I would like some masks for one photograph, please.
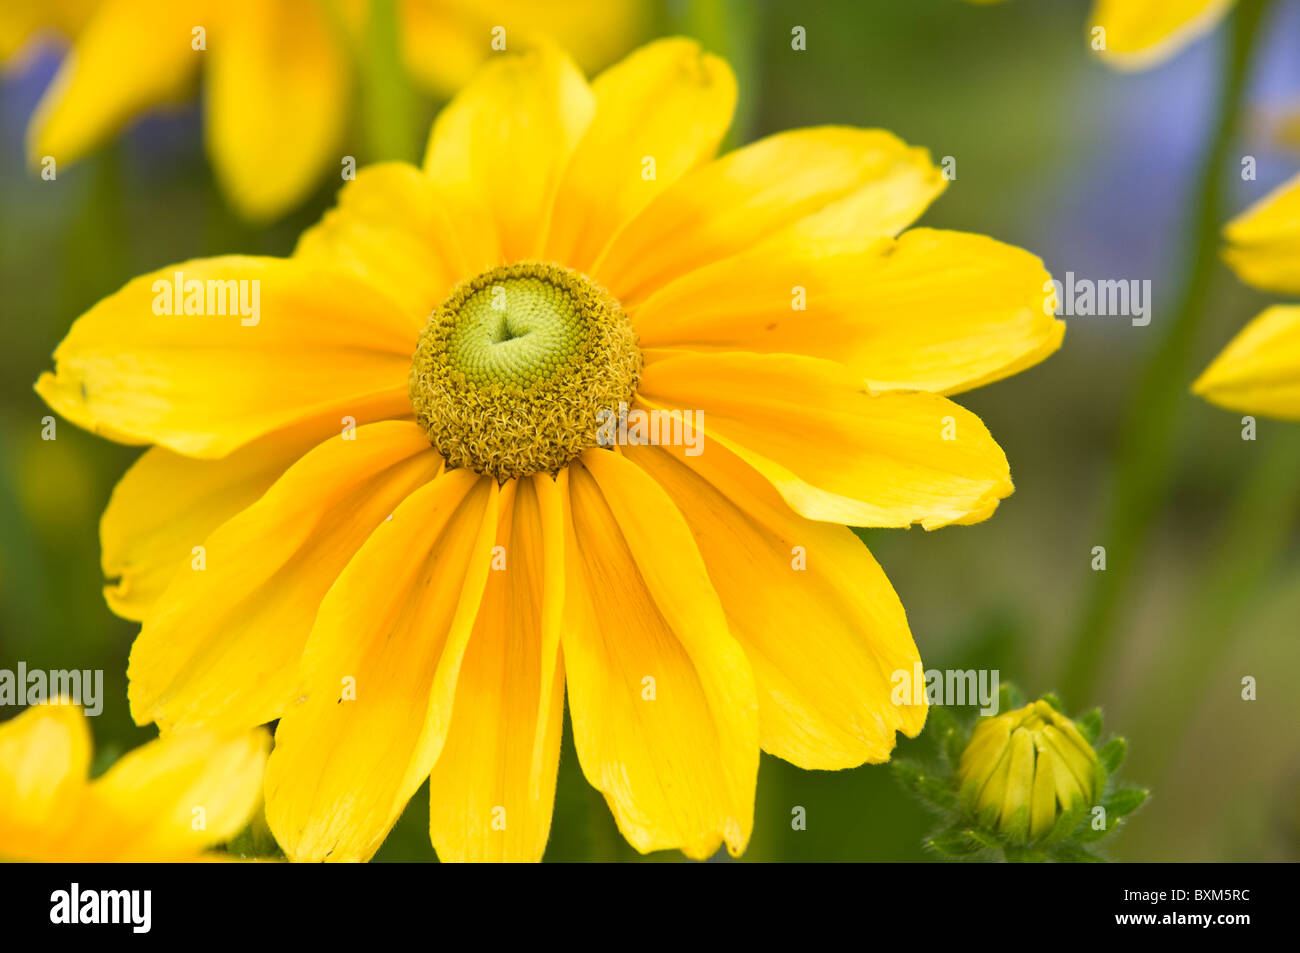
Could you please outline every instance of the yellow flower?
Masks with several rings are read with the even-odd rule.
[[[628,50],[635,38],[646,35],[651,14],[647,0],[602,0],[597,4],[586,0],[494,0],[488,5],[479,0],[398,0],[402,22],[401,48],[405,67],[427,90],[449,96],[467,83],[492,52],[493,30],[503,30],[507,47],[543,34],[553,38],[585,69],[601,68]]]
[[[1089,31],[1104,29],[1104,47],[1096,51],[1110,66],[1125,71],[1145,69],[1165,61],[1202,36],[1212,31],[1232,8],[1236,0],[1097,0],[1088,23]]]
[[[977,235],[907,227],[947,184],[926,153],[880,131],[827,126],[777,134],[715,160],[737,93],[727,65],[684,38],[653,42],[588,83],[570,60],[547,45],[495,59],[437,118],[423,169],[389,162],[362,171],[288,260],[234,256],[192,261],[135,279],[78,320],[36,389],[71,421],[122,442],[153,444],[117,487],[101,526],[109,604],[144,625],[130,658],[130,707],[139,723],[247,727],[280,718],[267,783],[269,824],[293,859],[370,857],[425,777],[432,777],[431,839],[442,858],[539,858],[548,837],[566,687],[578,759],[639,851],[678,847],[694,858],[744,847],[750,833],[759,747],[804,768],[838,769],[889,759],[896,731],[919,732],[925,708],[891,703],[892,673],[920,664],[900,602],[868,551],[845,525],[929,528],[984,520],[1012,490],[1007,459],[978,418],[945,396],[1019,372],[1058,348],[1064,327],[1049,314],[1050,279],[1035,256]],[[625,403],[631,436],[606,450],[596,422]],[[634,443],[651,411],[676,413],[657,445]],[[215,315],[209,289],[230,302]]]
[[[20,59],[20,55],[34,45],[35,41],[45,36],[53,36],[65,41],[76,35],[85,24],[98,0],[48,0],[42,3],[30,3],[15,1],[0,3],[0,67],[11,66]]]
[[[191,861],[204,859],[203,850],[227,841],[243,829],[261,800],[263,771],[271,738],[261,729],[224,737],[200,729],[156,739],[123,756],[101,777],[90,781],[91,739],[86,719],[76,705],[53,703],[34,706],[0,726],[0,859],[49,862]]]
[[[1089,44],[1106,63],[1119,70],[1134,71],[1152,67],[1168,59],[1202,36],[1212,31],[1231,9],[1236,0],[1096,0],[1087,23]],[[992,4],[1003,0],[968,0],[973,3]]]
[[[353,79],[352,48],[364,41],[371,0],[58,0],[48,3],[0,3],[0,64],[45,30],[73,37],[72,48],[30,119],[27,147],[30,165],[38,168],[46,155],[63,164],[78,160],[143,112],[191,98],[195,73],[205,72],[205,139],[218,182],[236,210],[251,220],[268,220],[289,210],[340,161]],[[508,47],[544,30],[566,44],[588,65],[602,65],[626,49],[642,27],[645,11],[643,0],[615,0],[593,4],[570,0],[497,0],[488,15],[473,0],[399,0],[400,43],[406,70],[429,90],[444,94],[454,90],[501,41]]]
[[[1272,305],[1246,325],[1193,384],[1194,392],[1227,409],[1300,421],[1300,305]],[[1262,289],[1287,293],[1300,293],[1300,174],[1271,193],[1225,226],[1224,258],[1242,280]]]
[[[1226,225],[1223,232],[1227,244],[1223,253],[1224,259],[1236,272],[1240,279],[1263,290],[1295,294],[1300,293],[1300,173],[1256,203]]]
[[[957,775],[962,799],[983,825],[1021,844],[1036,841],[1051,833],[1063,815],[1077,817],[1092,804],[1104,781],[1096,752],[1071,721],[1042,699],[1013,712],[980,719],[961,758]]]

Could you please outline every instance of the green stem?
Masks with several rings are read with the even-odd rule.
[[[738,100],[732,123],[719,151],[725,152],[747,143],[753,135],[760,72],[757,67],[757,48],[761,22],[765,12],[763,5],[743,0],[695,0],[676,9],[671,31],[695,37],[707,51],[719,55],[729,63],[736,76],[738,88]]]
[[[1247,82],[1251,55],[1268,0],[1242,0],[1231,19],[1231,40],[1217,108],[1218,116],[1199,178],[1194,234],[1188,258],[1188,279],[1181,301],[1140,378],[1119,437],[1106,530],[1099,542],[1107,548],[1107,570],[1093,573],[1091,589],[1071,640],[1061,686],[1064,697],[1079,706],[1093,698],[1101,665],[1110,655],[1116,635],[1116,617],[1139,566],[1139,557],[1170,484],[1170,473],[1184,419],[1182,411],[1189,398],[1187,384],[1194,374],[1197,336],[1204,319],[1216,265],[1223,194],[1223,178],[1236,128],[1238,108]]]
[[[362,119],[368,162],[391,160],[418,162],[420,143],[418,139],[416,98],[401,59],[399,25],[395,0],[374,0],[360,54],[360,72]]]
[[[1300,431],[1283,423],[1271,428],[1267,445],[1258,446],[1260,458],[1223,521],[1224,529],[1214,549],[1214,562],[1208,567],[1173,631],[1176,636],[1141,683],[1144,687],[1143,701],[1130,725],[1132,735],[1154,737],[1153,726],[1185,724],[1212,685],[1214,676],[1239,630],[1242,613],[1294,538],[1292,529],[1300,515],[1300,497],[1294,490],[1300,467]],[[1152,779],[1159,777],[1177,751],[1168,745],[1143,754],[1142,769]],[[1240,688],[1236,675],[1220,691],[1235,692]]]

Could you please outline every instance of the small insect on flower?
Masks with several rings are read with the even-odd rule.
[[[197,861],[210,857],[204,851],[229,840],[246,826],[262,798],[263,771],[270,743],[269,735],[260,729],[227,736],[200,729],[152,741],[124,755],[103,776],[90,781],[91,741],[87,720],[79,707],[59,701],[33,706],[0,726],[0,860],[51,862]]]
[[[636,849],[741,853],[750,837],[760,748],[804,768],[836,769],[889,760],[897,732],[919,733],[926,704],[891,701],[891,674],[921,664],[901,604],[877,563],[847,525],[932,528],[983,521],[1013,489],[1007,459],[979,419],[948,397],[1029,368],[1059,347],[1065,327],[1043,308],[1050,277],[1034,255],[975,234],[908,227],[947,184],[926,153],[883,131],[826,126],[777,134],[715,159],[736,102],[731,69],[687,39],[665,39],[646,46],[588,83],[568,57],[546,44],[497,56],[436,120],[423,169],[390,162],[363,170],[288,259],[233,256],[186,262],[136,279],[79,318],[36,388],[66,418],[114,440],[152,445],[117,487],[101,526],[109,605],[143,624],[129,666],[131,713],[140,724],[247,728],[279,719],[266,785],[269,824],[291,859],[370,858],[425,778],[431,779],[431,839],[442,859],[539,859],[549,838],[565,691],[580,765]],[[258,280],[260,320],[153,310],[153,283],[181,272],[185,282]],[[633,438],[646,418],[658,422],[654,439]]]

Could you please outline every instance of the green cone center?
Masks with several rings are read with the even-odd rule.
[[[633,326],[611,295],[584,275],[552,264],[525,262],[490,270],[461,283],[433,313],[420,336],[409,376],[409,394],[419,423],[451,467],[467,467],[501,481],[534,473],[555,473],[587,449],[597,446],[603,411],[616,414],[634,394],[642,366]]]

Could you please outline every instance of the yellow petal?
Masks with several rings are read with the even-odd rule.
[[[425,168],[441,190],[454,194],[467,209],[481,208],[483,213],[462,212],[457,233],[486,228],[499,236],[501,263],[536,257],[560,177],[595,108],[593,93],[568,57],[547,43],[520,51],[498,54],[439,115],[430,136]]]
[[[1104,29],[1104,47],[1096,52],[1110,65],[1121,70],[1141,70],[1160,63],[1214,28],[1233,5],[1234,0],[1097,0],[1088,23],[1089,43],[1096,43],[1100,36],[1094,32],[1099,28]]]
[[[339,192],[339,205],[301,236],[293,257],[327,271],[347,270],[393,297],[415,326],[422,329],[430,313],[446,298],[455,284],[494,265],[500,256],[492,229],[455,228],[450,203],[429,175],[404,163],[383,163],[365,168]]]
[[[1049,744],[1045,745],[1045,750],[1054,781],[1054,786],[1058,800],[1064,809],[1075,807],[1076,803],[1084,799],[1084,791],[1080,784],[1078,779],[1057,751]]]
[[[155,442],[188,456],[219,457],[264,434],[310,416],[351,416],[358,423],[410,414],[406,379],[419,330],[386,297],[353,277],[322,272],[288,260],[231,256],[190,261],[134,279],[81,316],[55,352],[56,372],[43,374],[35,387],[50,406],[76,424],[113,439],[135,443]],[[198,305],[201,291],[203,314],[166,313],[188,302]],[[196,293],[175,302],[176,276]],[[236,289],[244,311],[231,306]]]
[[[1031,805],[1034,777],[1035,749],[1033,733],[1026,729],[1019,729],[1012,733],[1007,770],[1007,782],[1003,792],[1000,812],[1001,824],[1000,831],[1017,841],[1024,841],[1028,836],[1030,828]]]
[[[0,858],[23,859],[53,859],[56,843],[77,815],[91,760],[91,739],[87,722],[79,707],[68,704],[43,704],[30,707],[0,726]]]
[[[612,242],[592,272],[627,307],[642,301],[658,288],[688,272],[747,250],[790,230],[824,239],[865,239],[894,235],[915,220],[947,184],[925,149],[911,147],[886,131],[835,127],[818,127],[779,133],[744,147],[690,172],[652,201]],[[789,287],[781,297],[788,303]]]
[[[450,728],[430,779],[430,826],[432,842],[442,861],[540,861],[549,833],[560,745],[564,684],[559,655],[560,616],[564,596],[563,517],[560,488],[545,474],[505,484],[493,563],[474,628],[460,666]]]
[[[498,39],[512,49],[546,34],[558,42],[585,69],[599,68],[630,47],[645,25],[649,13],[645,0],[613,0],[594,4],[587,0],[495,0],[488,8],[478,0],[400,0],[403,59],[408,70],[428,90],[442,94],[453,92],[470,82],[475,70],[484,59],[492,56],[492,43]]]
[[[1011,375],[1042,360],[1060,346],[1065,325],[1050,314],[1051,280],[1037,256],[982,236],[917,228],[893,239],[847,244],[792,240],[770,242],[762,248],[694,271],[658,290],[631,312],[642,346],[800,354],[841,362],[856,372],[872,390],[904,389],[956,393]]]
[[[255,502],[296,459],[334,430],[334,419],[299,425],[267,435],[217,461],[184,457],[162,447],[149,448],[131,467],[115,487],[100,523],[101,563],[104,576],[110,581],[103,590],[111,611],[137,621],[144,619],[180,570],[190,567],[193,546],[206,539],[217,527]]]
[[[1287,419],[1300,419],[1300,306],[1273,306],[1258,315],[1236,336],[1193,384],[1193,391],[1211,402],[1227,409]]]
[[[1077,780],[1082,791],[1086,793],[1091,791],[1097,762],[1095,752],[1087,742],[1077,735],[1077,731],[1071,731],[1049,723],[1041,729],[1044,738],[1051,750],[1055,752]]]
[[[1035,740],[1035,759],[1030,807],[1030,819],[1029,836],[1034,839],[1047,835],[1057,819],[1053,761],[1056,757],[1041,735],[1036,735]]]
[[[975,722],[977,727],[960,758],[958,775],[961,780],[960,794],[963,800],[973,803],[980,801],[982,792],[1000,766],[1005,766],[1004,760],[1014,726],[1009,719],[988,719]]]
[[[490,14],[480,19],[472,9],[461,10],[440,0],[399,0],[400,38],[403,64],[412,78],[428,91],[444,95],[454,93],[472,81],[476,71],[491,52],[492,27],[500,24],[490,22],[493,18]],[[508,45],[512,39],[519,39],[507,26],[505,38]]]
[[[497,484],[464,469],[447,472],[412,495],[373,534],[339,578],[322,605],[302,659],[297,696],[278,724],[275,751],[268,766],[266,819],[291,860],[365,861],[375,852],[413,794],[432,770],[446,735],[460,663],[486,583],[496,530]]]
[[[1228,243],[1223,252],[1224,258],[1242,280],[1262,289],[1287,293],[1300,293],[1300,174],[1274,190],[1225,226],[1224,236]]]
[[[728,632],[726,619],[685,521],[652,478],[617,453],[590,450],[570,470],[572,538],[565,551],[570,563],[563,646],[576,751],[587,780],[603,793],[625,838],[641,852],[677,847],[696,860],[709,857],[723,841],[734,856],[743,851],[751,831],[759,746],[758,716],[753,677],[744,652]]]
[[[302,200],[328,169],[338,170],[338,146],[348,109],[350,73],[346,47],[319,0],[223,0],[219,25],[208,53],[205,141],[219,182],[237,212],[250,220],[261,221],[277,217]]]
[[[901,604],[887,578],[864,544],[846,527],[804,519],[793,512],[765,480],[724,448],[715,445],[699,456],[686,457],[678,447],[627,447],[626,457],[647,471],[667,492],[688,523],[725,610],[730,628],[751,662],[758,691],[762,749],[807,769],[838,769],[888,760],[898,730],[915,737],[927,717],[923,682],[918,702],[910,690],[894,701],[897,673],[904,673],[910,686],[921,662]]]
[[[263,772],[270,743],[269,733],[261,729],[228,736],[201,730],[181,732],[155,740],[126,754],[89,788],[84,831],[77,839],[75,851],[88,858],[127,860],[187,859],[205,848],[227,841],[246,826],[262,798]]]
[[[278,717],[294,691],[295,669],[322,599],[365,540],[412,491],[435,478],[442,460],[429,446],[422,430],[412,422],[388,421],[357,429],[354,440],[333,437],[298,461],[257,502],[193,545],[202,545],[202,571],[195,568],[199,556],[187,550],[184,563],[148,618],[132,649],[128,671],[132,717],[139,723],[154,721],[171,728],[212,723],[230,728],[255,726]]]
[[[181,100],[191,88],[191,79],[206,53],[191,48],[191,30],[211,12],[206,4],[186,4],[168,0],[104,0],[76,39],[75,44],[37,106],[27,129],[28,160],[35,168],[46,154],[65,164],[80,158],[139,114],[160,104]]]
[[[996,502],[1012,493],[1008,461],[978,417],[945,398],[930,393],[868,393],[849,370],[830,361],[796,356],[733,353],[699,354],[651,352],[641,380],[639,395],[649,408],[672,408],[703,413],[704,444],[716,440],[766,477],[797,512],[811,519],[860,526],[904,527],[917,523],[929,529],[988,515]]]
[[[0,67],[9,66],[14,58],[48,34],[64,39],[77,36],[94,11],[97,0],[47,0],[43,3],[0,3]]]
[[[551,230],[547,238],[544,258],[587,272],[611,238],[648,203],[690,169],[713,156],[730,123],[736,97],[736,81],[723,60],[703,52],[695,40],[672,38],[652,42],[598,76],[591,85],[596,98],[596,114],[572,157],[557,196]]]

